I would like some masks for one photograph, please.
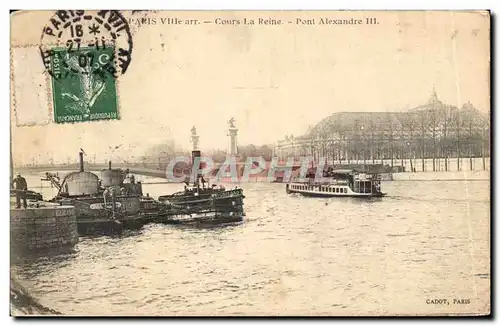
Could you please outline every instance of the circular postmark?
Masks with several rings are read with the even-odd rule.
[[[120,12],[113,10],[88,11],[84,10],[57,10],[43,29],[40,44],[40,51],[44,66],[51,76],[56,79],[75,74],[110,74],[115,78],[125,73],[130,65],[133,45],[131,31],[127,21]]]

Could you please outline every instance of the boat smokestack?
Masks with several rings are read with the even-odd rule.
[[[193,164],[195,159],[197,157],[201,157],[201,151],[197,150],[193,150],[192,152],[192,156]]]
[[[202,157],[201,156],[201,151],[197,150],[193,150],[192,153],[192,167],[193,171],[195,168],[194,163],[195,165],[196,158]],[[202,174],[199,174],[195,177],[198,179],[201,175]],[[198,166],[198,172],[200,167],[201,166]],[[197,163],[199,164],[202,162]]]
[[[84,172],[84,161],[83,156],[84,154],[81,150],[79,153],[79,164],[80,172]]]
[[[108,163],[108,169],[111,170],[112,168],[112,163],[110,160]]]

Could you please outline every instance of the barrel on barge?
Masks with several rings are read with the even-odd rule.
[[[75,207],[79,234],[120,231],[124,228],[136,228],[148,223],[151,216],[155,211],[148,210],[142,211],[141,207],[145,201],[142,194],[142,186],[140,182],[136,183],[133,176],[128,175],[128,171],[124,171],[120,169],[112,169],[110,161],[109,168],[101,171],[101,178],[89,171],[84,171],[83,160],[83,152],[80,152],[80,170],[67,174],[61,182],[58,176],[47,173],[45,178],[58,188],[58,194],[50,201],[62,205],[70,205]]]

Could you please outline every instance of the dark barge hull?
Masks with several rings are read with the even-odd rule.
[[[152,218],[158,214],[158,210],[148,207],[144,209],[143,199],[138,196],[117,196],[116,201],[117,208],[115,212],[115,218],[113,218],[113,212],[109,202],[104,208],[104,201],[102,197],[98,196],[86,196],[84,197],[69,197],[57,198],[52,201],[75,206],[78,231],[79,235],[108,234],[120,233],[125,229],[137,229],[150,222]]]
[[[161,212],[156,220],[157,222],[169,224],[184,224],[202,226],[204,225],[209,226],[231,223],[235,223],[243,221],[244,215],[243,202],[244,196],[241,189],[226,190],[216,189],[204,189],[196,195],[185,192],[180,192],[176,194],[167,196],[160,196],[158,200],[165,205],[165,210]]]
[[[151,213],[145,214],[123,218],[111,219],[113,218],[99,219],[89,219],[81,218],[77,219],[78,233],[81,235],[108,234],[113,234],[120,233],[126,229],[132,230],[136,230],[153,221],[158,215],[157,213]]]
[[[222,214],[243,213],[243,199],[245,198],[241,189],[235,189],[227,191],[217,190],[214,191],[208,190],[197,195],[182,195],[176,194],[168,196],[160,196],[159,201],[166,205],[168,210],[176,210],[187,214],[204,213],[218,213]]]
[[[181,216],[161,215],[154,219],[154,222],[163,224],[182,225],[192,226],[199,227],[211,227],[242,222],[244,220],[244,216],[242,215],[217,214],[212,216],[199,216],[189,217]]]
[[[173,195],[160,197],[160,202],[148,197],[132,196],[117,196],[116,201],[118,205],[113,219],[113,212],[110,208],[110,202],[104,208],[104,199],[100,196],[87,196],[55,198],[53,202],[66,204],[75,206],[77,215],[78,235],[107,235],[118,234],[127,229],[139,229],[145,225],[151,223],[177,224],[201,227],[209,227],[224,224],[241,222],[244,216],[243,207],[243,197],[242,190],[238,189],[226,191],[209,189],[198,196],[185,196]]]

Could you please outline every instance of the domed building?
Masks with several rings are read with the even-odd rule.
[[[312,156],[317,161],[324,158],[327,162],[338,164],[351,163],[401,165],[407,167],[406,171],[413,170],[429,171],[449,170],[449,158],[459,158],[456,169],[460,170],[461,158],[470,158],[489,157],[489,115],[479,111],[469,102],[458,108],[441,102],[434,89],[426,103],[404,112],[340,112],[330,115],[308,130],[306,134],[299,137],[289,136],[275,145],[275,154],[284,161],[289,157]],[[431,160],[429,164],[424,160]]]

